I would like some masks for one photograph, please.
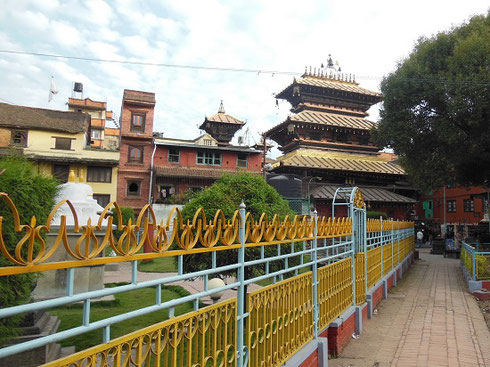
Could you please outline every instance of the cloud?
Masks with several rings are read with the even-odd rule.
[[[223,1],[216,0],[198,1],[121,0],[116,2],[93,0],[86,1],[68,0],[61,2],[52,0],[34,1],[4,0],[0,14],[0,43],[2,48],[110,59],[124,59],[159,63],[291,71],[303,72],[305,65],[319,66],[330,54],[340,62],[344,71],[355,74],[363,87],[378,90],[381,76],[393,70],[397,61],[409,54],[419,36],[429,35],[459,23],[475,13],[486,13],[488,4],[482,0],[449,4],[441,0],[430,2],[419,0],[403,3],[382,0],[375,3],[362,1],[337,2],[310,0],[298,2],[249,0]],[[246,126],[258,142],[260,133],[283,121],[288,115],[290,106],[281,100],[277,110],[272,94],[280,91],[292,82],[292,76],[214,71],[37,58],[26,56],[0,54],[0,97],[33,106],[66,109],[64,103],[70,94],[73,80],[83,82],[86,96],[107,101],[110,109],[119,112],[123,88],[139,89],[156,93],[155,129],[170,137],[193,138],[199,134],[197,127],[206,115],[215,113],[222,98],[228,113],[248,121]],[[47,104],[47,90],[51,73],[55,75],[60,92],[52,103]],[[376,106],[371,117],[377,119]]]

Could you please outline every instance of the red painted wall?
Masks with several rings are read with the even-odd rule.
[[[221,166],[197,164],[197,152],[201,149],[198,147],[178,147],[180,156],[178,163],[168,162],[168,155],[169,149],[174,147],[158,145],[156,151],[154,161],[155,166],[167,167],[201,168],[219,171],[226,170],[230,171],[237,169],[238,157],[239,152],[236,151],[216,150],[222,154],[222,162]],[[184,193],[189,189],[193,187],[206,187],[212,185],[216,179],[201,177],[202,178],[188,177],[173,177],[169,176],[163,177],[159,176],[156,180],[155,191],[155,199],[159,201],[158,187],[161,185],[172,185],[175,189],[175,195]],[[262,153],[248,154],[247,171],[258,172],[262,171]],[[206,148],[205,151],[211,151]]]
[[[158,146],[155,155],[154,163],[158,166],[185,167],[210,168],[218,170],[223,169],[236,169],[237,167],[238,152],[234,151],[228,151],[218,150],[222,155],[222,162],[221,166],[205,165],[197,164],[197,152],[199,148],[178,147],[180,151],[180,159],[179,163],[174,163],[168,162],[168,155],[169,147],[163,146]],[[261,172],[262,154],[250,154],[248,157],[248,163],[247,170],[254,172]]]
[[[470,195],[483,193],[485,191],[484,187],[464,187],[446,188],[446,201],[451,200],[456,200],[456,213],[448,212],[448,207],[446,202],[446,223],[461,223],[465,222],[469,224],[480,222],[483,218],[485,210],[484,205],[484,199],[480,197],[474,197],[474,212],[464,212],[464,200],[470,199]],[[419,200],[419,202],[416,206],[416,212],[419,220],[426,220],[432,218],[426,218],[425,211],[423,208],[423,201],[432,200],[433,206],[433,216],[432,220],[443,222],[444,218],[443,207],[444,192],[443,187],[435,190],[429,195],[422,195]]]

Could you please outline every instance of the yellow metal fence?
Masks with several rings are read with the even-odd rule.
[[[247,337],[249,349],[249,366],[279,366],[310,340],[313,338],[312,272],[309,272],[247,294],[247,302],[249,313],[247,321]]]
[[[91,367],[99,366],[103,367],[118,366],[159,366],[163,367],[172,366],[192,367],[201,366],[235,366],[236,344],[236,299],[231,299],[218,304],[206,307],[198,311],[175,317],[165,321],[137,331],[111,341],[47,364],[46,367]]]
[[[349,258],[325,266],[318,269],[318,279],[319,283],[318,292],[319,316],[318,326],[320,330],[325,328],[336,318],[349,307],[353,303],[352,294],[352,260]]]

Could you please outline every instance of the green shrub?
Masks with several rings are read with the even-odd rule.
[[[126,225],[129,221],[131,218],[133,225],[136,219],[135,213],[133,208],[121,206],[120,208],[121,212],[122,220],[122,224]],[[123,232],[124,231],[115,230],[114,233],[116,239],[119,239]],[[114,214],[113,219],[113,223],[116,227],[117,229],[118,221],[118,216]]]
[[[387,214],[383,212],[375,211],[367,211],[366,214],[367,218],[378,219],[379,219],[381,216],[384,220],[388,218]]]
[[[182,213],[185,220],[191,220],[198,209],[203,208],[208,220],[213,218],[217,210],[221,209],[227,219],[231,219],[241,202],[245,203],[247,212],[250,212],[255,220],[259,220],[262,213],[266,213],[269,221],[277,213],[282,220],[287,214],[293,219],[295,214],[290,208],[288,202],[281,197],[274,188],[267,184],[264,179],[260,176],[249,173],[242,173],[233,175],[224,175],[210,187],[199,193],[184,207]],[[192,272],[211,268],[211,253],[195,255],[186,255],[184,261],[184,272]],[[221,266],[237,263],[237,250],[217,251],[217,265]],[[246,278],[262,274],[265,266],[259,265],[252,267],[246,267]],[[260,259],[260,247],[246,249],[246,260]],[[273,256],[277,254],[276,246],[267,246],[266,251],[266,256]],[[237,275],[235,270],[220,274],[220,276]],[[277,263],[271,265],[271,272],[282,267]],[[284,254],[290,251],[290,246],[282,246],[281,250]],[[297,259],[293,258],[289,260],[289,267],[297,263]]]
[[[0,160],[0,172],[4,170],[0,177],[0,191],[8,193],[18,210],[21,224],[30,224],[31,218],[35,216],[38,224],[46,224],[47,218],[54,204],[57,187],[56,179],[38,174],[31,163],[20,157],[5,157]],[[25,303],[29,301],[31,292],[35,286],[36,274],[22,274],[21,275],[7,276],[0,277],[0,308],[8,307]],[[0,217],[3,217],[2,230],[3,238],[10,253],[14,252],[15,247],[24,234],[15,233],[12,212],[3,200],[0,206]],[[16,334],[16,328],[23,319],[19,317],[0,319],[0,344],[4,344],[7,340]],[[0,267],[12,265],[4,256],[0,256]]]

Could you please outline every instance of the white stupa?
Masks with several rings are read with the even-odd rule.
[[[91,219],[91,224],[96,225],[99,220],[99,214],[96,214],[102,212],[104,208],[99,205],[95,199],[93,199],[93,190],[89,185],[81,182],[75,182],[75,175],[73,170],[71,170],[68,178],[68,182],[63,184],[59,185],[59,191],[55,199],[57,204],[58,203],[63,200],[68,199],[73,205],[77,214],[78,220],[78,224],[81,226],[86,225],[89,219]],[[74,218],[68,204],[64,203],[58,210],[51,223],[53,225],[60,225],[61,218],[62,214],[66,216],[66,222],[67,226],[74,226]],[[107,224],[107,219],[104,219],[103,224],[104,228]]]

